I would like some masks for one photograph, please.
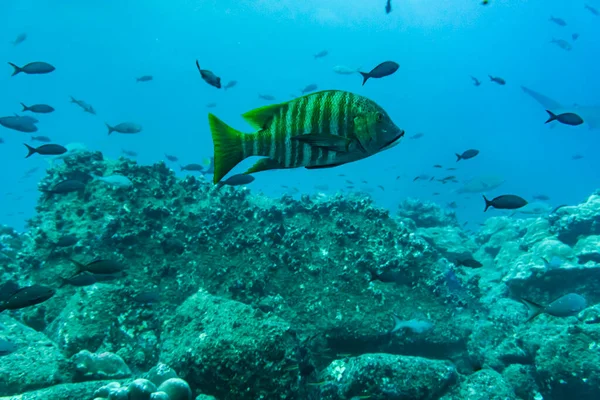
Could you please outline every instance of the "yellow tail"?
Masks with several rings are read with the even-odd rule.
[[[208,118],[214,146],[214,170],[213,183],[216,184],[232,169],[245,158],[243,151],[243,133],[232,128],[219,119],[214,115],[209,113]]]

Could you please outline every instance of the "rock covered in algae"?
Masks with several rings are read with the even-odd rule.
[[[286,359],[293,358],[297,340],[292,332],[288,323],[275,316],[266,316],[261,312],[241,303],[199,292],[188,299],[178,308],[166,327],[161,358],[179,372],[185,380],[205,393],[212,394],[221,399],[232,399],[248,397],[257,398],[273,393],[293,399],[298,387],[298,379],[292,374],[285,371]],[[174,380],[170,379],[163,383],[159,389]]]
[[[356,396],[367,396],[378,399],[398,399],[402,398],[419,399],[438,399],[453,384],[457,377],[457,373],[453,365],[448,362],[415,357],[387,354],[362,354],[364,355],[334,361],[320,374],[319,395],[320,399],[338,400],[350,399]]]
[[[567,244],[573,245],[582,237],[590,235],[600,235],[600,192],[592,195],[583,203],[573,206],[560,207],[550,218],[551,221],[552,231],[556,233],[558,239]]]
[[[89,379],[93,380],[102,379],[110,379],[123,378],[131,376],[131,371],[122,358],[115,354],[108,352],[94,354],[86,350],[83,350],[72,357],[72,362],[75,366],[77,378],[82,380]]]
[[[71,377],[68,361],[57,346],[41,333],[36,331],[5,315],[0,315],[0,321],[4,329],[0,330],[0,337],[11,342],[15,345],[15,350],[11,353],[0,357],[0,395],[10,395],[42,388],[69,381]]]
[[[476,372],[466,378],[449,394],[440,398],[443,400],[512,400],[517,398],[511,385],[505,380],[501,374],[493,370],[485,369]]]
[[[17,394],[5,397],[0,396],[0,400],[54,400],[95,399],[97,398],[95,394],[97,387],[103,383],[102,381],[89,381],[91,382],[67,383],[59,384],[32,391],[26,392],[21,394]]]

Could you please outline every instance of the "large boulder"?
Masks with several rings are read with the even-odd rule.
[[[0,360],[0,395],[12,395],[69,381],[71,377],[69,370],[69,363],[58,347],[43,334],[28,327],[7,316],[0,316],[0,322],[4,328],[1,332],[4,339],[15,344],[14,352],[3,356]]]
[[[367,396],[371,399],[409,399],[432,400],[440,398],[458,376],[455,367],[449,362],[424,358],[380,353],[381,354],[368,354],[334,361],[321,373],[319,398],[325,400],[342,400],[354,398],[358,396]]]
[[[238,302],[211,295],[205,292],[199,292],[188,299],[176,310],[175,314],[165,327],[161,359],[171,367],[194,388],[223,400],[232,399],[269,397],[275,393],[279,396],[291,399],[297,398],[299,380],[297,375],[285,370],[294,359],[298,343],[287,322],[277,317],[264,315],[261,311]]]

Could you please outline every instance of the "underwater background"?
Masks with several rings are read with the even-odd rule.
[[[0,117],[35,116],[35,133],[0,125],[1,184],[0,239],[0,399],[537,399],[600,399],[600,206],[599,177],[600,81],[594,59],[600,50],[600,1],[470,1],[247,0],[54,2],[23,0],[2,2],[1,58],[20,67],[38,60],[57,68],[49,73],[14,73],[9,63],[0,68]],[[246,134],[256,131],[241,115],[251,110],[300,97],[306,91],[348,91],[376,102],[405,134],[396,146],[358,161],[330,168],[273,170],[256,173],[251,183],[213,186],[212,161],[220,167],[207,117],[209,112]],[[28,154],[23,142],[35,147],[45,144],[31,139],[41,134],[70,151],[64,154]],[[364,82],[357,70],[367,73],[384,61],[396,61],[400,68],[388,76]],[[584,123],[546,122],[552,110],[580,116]],[[199,75],[197,63],[233,87],[217,88]],[[126,122],[142,128],[134,134],[108,133],[107,127]],[[52,113],[23,112],[20,103],[52,105]],[[61,182],[76,180],[84,186],[66,193],[56,189]],[[234,168],[234,174],[243,172],[259,158],[253,156]],[[459,162],[456,155],[472,148],[479,153]],[[503,203],[502,195],[513,195],[526,203]],[[181,170],[188,164],[201,164],[200,171]],[[482,195],[494,203],[488,210]]]

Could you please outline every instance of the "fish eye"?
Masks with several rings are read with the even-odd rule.
[[[377,113],[377,114],[376,118],[377,122],[382,122],[384,118],[383,114],[381,113]]]

